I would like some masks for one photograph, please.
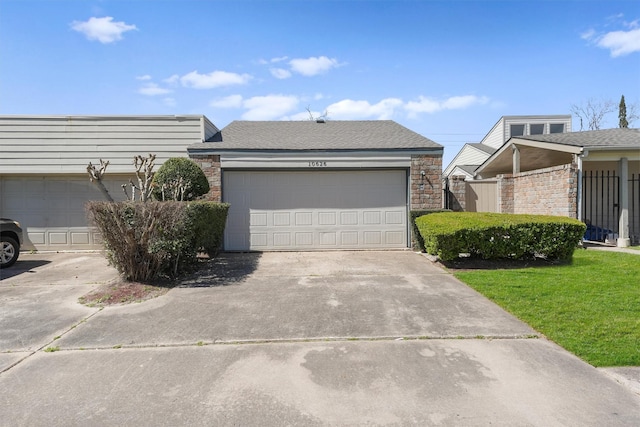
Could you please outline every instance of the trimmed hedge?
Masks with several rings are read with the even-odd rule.
[[[449,212],[453,212],[449,209],[435,209],[431,210],[410,210],[410,221],[413,240],[413,249],[425,252],[424,241],[420,232],[416,224],[416,219],[422,216],[434,213]]]
[[[422,216],[416,220],[416,225],[423,239],[426,252],[437,256],[444,261],[451,261],[463,253],[486,259],[521,259],[541,257],[551,260],[570,260],[587,227],[580,221],[566,217],[534,215],[463,212],[451,212],[449,213],[438,213]]]
[[[179,200],[190,201],[208,193],[210,189],[210,186],[206,176],[200,166],[191,159],[179,157],[167,159],[154,175],[153,180],[153,194],[155,199],[158,200],[174,200],[173,190],[181,185],[185,186],[186,190],[182,200],[179,195],[175,200]],[[162,189],[164,185],[165,189],[164,194],[164,199]]]
[[[188,212],[193,219],[195,230],[195,246],[197,250],[207,253],[211,257],[215,257],[222,246],[224,231],[228,212],[230,205],[226,203],[220,203],[201,201],[197,201],[188,203]]]
[[[148,282],[160,277],[174,278],[194,264],[199,250],[203,249],[210,254],[215,254],[220,247],[228,206],[211,202],[186,203],[182,202],[105,202],[93,201],[85,205],[91,221],[101,233],[109,262],[115,267],[125,280],[141,282]]]

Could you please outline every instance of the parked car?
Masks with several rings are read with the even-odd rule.
[[[0,268],[4,268],[12,266],[17,261],[22,243],[23,239],[22,229],[19,222],[4,218],[0,218]]]

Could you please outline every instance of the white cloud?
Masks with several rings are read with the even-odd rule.
[[[284,56],[280,57],[273,58],[269,61],[272,63],[275,63],[285,61],[289,58],[287,56]]]
[[[243,103],[243,107],[248,110],[241,116],[244,120],[271,120],[278,119],[285,115],[289,112],[296,108],[299,102],[298,98],[294,96],[282,95],[269,95],[265,96],[258,96],[247,99]]]
[[[615,31],[607,33],[597,39],[596,44],[599,47],[609,49],[611,57],[615,57],[627,55],[636,52],[640,52],[640,29],[633,29],[628,31]]]
[[[177,84],[180,80],[180,76],[176,74],[173,75],[163,80],[163,82],[170,84]]]
[[[627,30],[620,30],[605,32],[598,32],[594,29],[590,29],[581,34],[580,37],[585,40],[598,47],[609,50],[610,54],[613,58],[630,54],[636,52],[640,52],[640,20],[627,21],[623,20],[623,14],[619,14],[607,18],[607,27],[614,26],[627,28]]]
[[[92,17],[87,21],[74,21],[71,25],[72,29],[85,35],[90,40],[96,40],[104,44],[112,43],[121,40],[124,33],[133,30],[137,30],[136,25],[129,25],[123,22],[113,22],[113,17],[108,16],[100,18]]]
[[[176,106],[176,101],[174,98],[168,97],[166,98],[164,98],[163,101],[164,105],[169,106],[167,107],[172,107]]]
[[[403,103],[401,99],[395,98],[386,98],[375,104],[371,104],[367,101],[359,101],[346,99],[330,105],[327,107],[328,115],[331,119],[341,120],[373,118],[382,120],[391,118],[397,108],[402,107]]]
[[[226,97],[217,99],[211,102],[210,106],[217,108],[241,108],[243,104],[243,97],[240,95],[231,95]]]
[[[410,117],[414,117],[420,113],[435,113],[444,110],[453,110],[464,109],[476,105],[483,105],[489,102],[489,97],[478,97],[474,95],[465,95],[463,96],[455,96],[440,100],[420,96],[417,101],[409,101],[404,107],[408,112]]]
[[[325,56],[321,56],[319,57],[312,57],[304,59],[299,58],[297,59],[292,59],[289,63],[292,71],[307,76],[312,76],[323,73],[333,68],[341,66],[335,58],[329,58]]]
[[[246,110],[240,117],[245,120],[277,120],[286,118],[286,114],[295,109],[299,102],[298,97],[291,95],[275,95],[257,96],[245,99],[241,95],[237,94],[213,100],[209,105],[215,108],[242,108]]]
[[[270,71],[273,77],[277,78],[278,79],[286,79],[291,77],[292,73],[288,70],[280,68],[271,68]]]
[[[159,87],[156,83],[148,83],[144,85],[138,90],[139,94],[150,96],[162,95],[167,94],[173,92],[169,89]]]
[[[148,81],[152,79],[153,78],[149,75],[143,75],[139,76],[136,76],[136,79],[142,81]]]
[[[208,74],[201,74],[197,71],[193,71],[179,78],[183,86],[198,89],[210,89],[218,87],[246,84],[252,77],[247,74],[240,74],[222,71],[215,71]]]

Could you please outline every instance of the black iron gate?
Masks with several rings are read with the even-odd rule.
[[[585,240],[598,241],[604,241],[608,238],[613,238],[618,233],[619,217],[620,177],[616,175],[615,171],[588,171],[583,174],[582,191],[582,219],[587,225],[587,231],[585,235]]]

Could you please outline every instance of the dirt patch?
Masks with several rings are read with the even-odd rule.
[[[101,286],[95,290],[79,298],[79,303],[92,307],[102,307],[114,305],[122,305],[137,302],[142,302],[166,294],[172,286],[165,284],[158,285],[135,282],[130,282],[119,280]]]

